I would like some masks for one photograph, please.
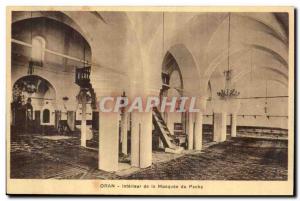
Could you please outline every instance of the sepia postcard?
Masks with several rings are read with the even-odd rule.
[[[294,72],[294,8],[290,7],[55,7],[9,7],[7,9],[7,68],[6,117],[7,194],[117,195],[184,195],[205,196],[234,195],[294,196]]]

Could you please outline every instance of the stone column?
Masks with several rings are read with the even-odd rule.
[[[118,170],[119,140],[119,113],[109,112],[111,113],[104,113],[100,112],[99,115],[99,159],[98,161],[99,165],[99,169],[107,171],[114,171]]]
[[[81,99],[82,108],[81,119],[81,146],[86,147],[87,132],[86,129],[87,129],[86,124],[86,111],[87,95],[86,90],[82,90]]]
[[[140,166],[141,168],[145,168],[151,166],[152,164],[152,127],[153,129],[152,122],[152,112],[146,112],[141,114],[142,118],[141,128],[140,137]]]
[[[128,114],[129,113],[125,112],[122,114],[121,121],[121,128],[122,144],[122,153],[126,155],[128,154],[127,147],[128,139],[127,141],[128,137],[127,139],[128,131]]]
[[[231,137],[236,137],[237,135],[237,115],[236,114],[232,114],[231,117]]]
[[[202,148],[202,130],[203,118],[203,114],[201,112],[197,112],[195,117],[195,123],[194,140],[194,149],[197,150],[201,150]]]
[[[140,165],[140,145],[139,140],[140,142],[141,124],[141,113],[136,112],[132,112],[131,115],[132,119],[131,136],[131,166],[135,167],[139,167]]]
[[[192,150],[193,149],[194,139],[194,113],[189,113],[188,118],[188,150]]]
[[[214,113],[213,116],[213,141],[218,142],[222,142],[226,140],[226,119],[227,115],[224,111],[223,113]]]

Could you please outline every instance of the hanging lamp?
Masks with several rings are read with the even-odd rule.
[[[231,13],[229,13],[228,22],[228,47],[227,54],[228,52],[227,59],[228,57],[227,64],[227,70],[224,71],[225,83],[225,87],[218,92],[217,93],[217,94],[221,100],[226,100],[230,99],[235,98],[238,96],[239,96],[240,92],[238,92],[235,88],[231,88],[231,81],[232,71],[230,68],[230,37],[231,31],[230,27],[231,21]]]

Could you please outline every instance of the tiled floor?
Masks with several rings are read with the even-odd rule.
[[[11,178],[32,178],[55,179],[189,179],[212,180],[285,180],[287,177],[287,149],[279,147],[271,148],[270,144],[263,148],[256,148],[256,142],[250,142],[240,139],[210,146],[206,143],[205,148],[201,153],[197,152],[186,152],[178,155],[156,151],[153,152],[153,166],[142,170],[135,168],[127,169],[131,166],[124,164],[119,164],[122,171],[115,173],[110,173],[103,171],[97,169],[98,161],[98,154],[96,150],[83,148],[79,147],[79,138],[46,137],[25,135],[13,137],[11,145]]]

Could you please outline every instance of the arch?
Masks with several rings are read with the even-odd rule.
[[[167,95],[168,91],[169,88],[174,89],[181,95],[182,95],[184,87],[183,85],[183,81],[181,72],[177,62],[171,53],[168,51],[165,56],[163,60],[162,67],[162,83],[163,85],[162,89],[166,91],[165,92],[164,94]],[[169,87],[164,87],[167,86]]]
[[[285,44],[288,44],[288,39],[287,35],[284,30],[281,26],[282,23],[277,20],[275,21],[270,20],[268,21],[264,21],[267,19],[260,19],[256,16],[251,16],[251,14],[245,15],[239,14],[234,15],[240,20],[244,20],[245,21],[244,26],[248,27],[249,31],[251,29],[253,25],[257,26],[260,28],[260,32],[261,31],[271,36],[272,36],[280,41]],[[272,17],[276,18],[276,14],[274,13],[275,14],[270,14],[271,16]],[[277,25],[273,23],[276,22],[280,25],[279,26],[275,26]]]
[[[239,34],[244,34],[243,36],[249,36],[259,35],[254,38],[254,42],[255,42],[264,35],[272,36],[273,37],[279,41],[275,41],[271,38],[269,39],[274,41],[272,43],[264,43],[264,41],[260,41],[267,47],[269,44],[269,48],[273,48],[274,50],[274,44],[282,44],[286,47],[285,48],[286,51],[288,46],[287,41],[289,39],[283,38],[283,36],[278,29],[274,28],[275,26],[270,23],[272,22],[264,22],[261,20],[256,18],[256,16],[251,16],[251,14],[247,15],[243,15],[235,13],[231,13],[232,18],[231,23],[231,27],[233,31],[241,26],[244,28],[239,30],[242,31],[244,30],[248,32],[256,32],[249,34],[245,35],[243,32],[237,32],[236,34],[241,33]],[[219,41],[220,43],[220,38],[224,34],[223,32],[227,30],[228,22],[228,16],[227,16],[222,18],[222,19],[218,24],[216,28],[209,34],[210,36],[208,39],[206,54],[212,50],[216,47],[220,46]],[[213,57],[215,57],[214,54]],[[240,37],[235,37],[238,38]]]
[[[189,96],[194,95],[200,95],[203,90],[200,86],[200,76],[194,57],[184,44],[176,44],[170,48],[168,52],[173,56],[177,63],[181,73],[182,85],[184,87],[183,94]]]
[[[259,67],[254,71],[255,75],[255,79],[260,80],[270,80],[275,81],[281,84],[286,87],[288,87],[288,79],[286,75],[277,70],[267,66],[261,66],[263,67]],[[252,72],[250,71],[246,71],[245,69],[245,71],[232,79],[233,84],[234,83],[238,83],[242,81],[244,81],[242,80]]]
[[[49,90],[51,98],[55,100],[56,98],[56,90],[52,84],[46,79],[40,76],[36,75],[26,75],[17,79],[13,85],[13,89],[17,86],[15,85],[23,85],[25,81],[26,82],[31,82],[29,83],[35,85],[36,89],[36,93],[40,93],[47,94],[45,93]],[[24,86],[20,86],[22,87]]]
[[[21,14],[15,14],[16,12],[13,13],[13,21],[12,26],[12,28],[18,24],[19,25],[22,23],[30,23],[31,20],[41,20],[41,19],[45,20],[50,23],[55,23],[60,26],[65,26],[67,31],[71,30],[71,32],[73,32],[77,34],[83,41],[85,47],[83,47],[85,50],[90,51],[90,55],[92,58],[92,52],[90,42],[91,42],[91,38],[86,36],[86,35],[82,30],[75,22],[75,21],[63,13],[58,11],[56,12],[32,12],[35,14],[32,16],[29,15],[30,12],[21,12]],[[37,35],[32,38],[32,45],[37,44],[37,46],[45,46],[46,48],[46,44],[48,44],[47,38],[41,35]],[[40,56],[38,52],[37,52],[32,56],[36,55],[37,57],[38,58],[43,57],[44,51]],[[12,29],[12,34],[14,33],[14,29]],[[31,27],[31,24],[27,25]],[[32,52],[34,52],[34,49],[32,49]],[[41,62],[37,62],[38,65]],[[14,15],[17,15],[15,18]],[[27,41],[23,41],[21,42],[25,42]],[[90,60],[92,60],[91,57]]]
[[[258,50],[265,52],[271,56],[269,57],[271,57],[275,60],[281,63],[282,65],[283,66],[287,68],[288,70],[288,63],[285,58],[284,58],[279,54],[275,51],[267,47],[260,45],[254,44],[251,46]]]
[[[85,38],[87,39],[87,36],[76,22],[66,14],[64,12],[58,11],[52,12],[54,11],[30,11],[32,12],[26,11],[14,11],[12,17],[12,24],[25,20],[29,19],[33,19],[42,17],[54,20],[62,23],[70,27],[75,30],[79,33]]]
[[[54,107],[56,104],[56,91],[52,84],[47,80],[39,76],[35,75],[28,75],[18,78],[13,84],[12,97],[12,106],[14,106],[13,111],[13,120],[19,115],[19,108],[23,108],[23,107],[28,105],[28,100],[30,100],[30,104],[33,115],[40,120],[40,125],[54,125]],[[49,109],[49,118],[46,118],[46,121],[44,121],[47,110],[44,116],[43,110]],[[38,113],[35,114],[35,111],[41,111]],[[37,114],[38,114],[39,118],[35,116]]]
[[[98,56],[92,57],[91,68],[91,74],[90,79],[92,84],[98,83],[92,87],[97,93],[97,97],[102,95],[99,93],[108,94],[106,93],[121,94],[124,90],[128,96],[131,90],[141,92],[144,88],[144,82],[148,79],[143,79],[144,74],[148,74],[143,72],[143,63],[141,57],[143,56],[138,45],[136,35],[133,30],[127,15],[125,12],[81,12],[80,15],[84,17],[78,17],[78,12],[67,11],[63,11],[63,14],[74,21],[81,29],[84,37],[89,43],[91,48],[92,54]],[[127,38],[121,37],[120,33],[125,34]],[[109,56],[113,53],[114,57]],[[116,45],[112,45],[113,42]],[[119,68],[121,65],[123,68]]]
[[[232,58],[233,57],[239,55],[240,58],[247,55],[251,50],[252,49],[264,53],[265,57],[265,58],[269,57],[269,59],[277,62],[281,64],[279,67],[274,66],[273,68],[282,68],[285,70],[289,69],[288,68],[288,64],[284,58],[283,58],[277,53],[275,51],[268,48],[260,45],[253,44],[251,45],[245,45],[232,51],[231,52],[229,56]],[[209,66],[205,73],[205,77],[209,78],[207,79],[209,80],[213,73],[219,65],[223,62],[228,59],[227,51],[224,50],[222,53],[217,56],[216,56],[214,60],[210,62]]]
[[[261,46],[252,44],[253,45],[247,45],[238,49],[231,51],[230,56],[229,54],[231,63],[230,68],[234,70],[234,72],[232,80],[232,84],[236,84],[239,79],[248,74],[252,72],[263,72],[269,74],[276,75],[280,77],[281,83],[287,83],[288,75],[288,65],[283,58],[279,56],[276,52],[266,47]],[[212,89],[215,92],[217,86],[223,87],[225,80],[219,77],[223,78],[223,74],[218,71],[220,67],[224,67],[225,63],[228,58],[226,50],[223,53],[217,56],[214,61],[211,62],[208,68],[205,73],[205,77],[208,79],[207,82],[210,81],[214,82]],[[250,54],[252,49],[254,50],[253,53],[257,52],[258,53],[253,59],[253,66],[251,70],[250,66],[251,65],[250,58]],[[249,66],[248,68],[245,66]],[[247,61],[244,60],[247,59]]]
[[[41,119],[40,124],[43,125],[55,125],[55,110],[52,103],[50,101],[46,100],[44,100],[43,103],[43,107],[41,109],[42,112],[40,114],[40,121]],[[44,120],[44,113],[46,118]],[[49,117],[48,115],[49,113]]]
[[[92,57],[92,52],[90,42],[89,44],[90,39],[86,37],[82,30],[75,22],[75,21],[62,12],[57,11],[47,12],[32,12],[32,17],[30,16],[30,12],[13,12],[13,22],[12,27],[15,27],[15,33],[21,32],[21,34],[12,35],[17,39],[21,40],[27,43],[31,43],[29,35],[29,30],[27,25],[31,25],[30,21],[32,21],[33,30],[32,37],[33,48],[27,48],[24,54],[27,58],[22,65],[23,68],[14,67],[20,64],[17,63],[12,66],[13,73],[12,80],[20,79],[25,74],[27,74],[26,61],[30,59],[30,52],[31,50],[34,64],[37,65],[37,70],[33,73],[39,75],[50,83],[48,80],[52,82],[49,86],[51,85],[50,90],[45,94],[45,98],[56,99],[57,92],[64,90],[59,88],[61,81],[54,78],[56,77],[53,73],[59,72],[59,77],[64,76],[65,72],[72,74],[74,66],[79,67],[85,66],[82,61],[83,57],[91,65]],[[45,62],[44,67],[48,69],[39,68],[44,56],[43,53],[38,55],[38,51],[34,51],[34,43],[38,46],[42,46],[43,50],[46,46],[50,51],[45,52]],[[56,39],[52,37],[53,33],[58,33],[60,37],[55,40],[63,43],[55,47],[56,43],[51,43],[51,41]],[[57,53],[73,57],[76,59],[71,61],[68,57],[59,57],[55,55]],[[59,98],[55,104],[55,107],[58,108],[62,105],[61,98]],[[78,86],[76,85],[72,85],[72,90],[76,90]],[[46,25],[50,25],[54,29],[49,30]],[[24,29],[17,29],[20,24]],[[52,50],[54,52],[54,57],[51,52]],[[75,101],[75,96],[71,101]],[[77,41],[75,43],[71,41]],[[19,49],[19,46],[15,47]]]
[[[255,13],[246,14],[232,13],[231,28],[233,28],[233,34],[237,34],[238,36],[232,38],[240,38],[240,40],[236,40],[231,43],[231,47],[235,46],[234,48],[231,48],[230,58],[240,55],[239,57],[245,57],[251,49],[262,53],[260,56],[254,58],[255,60],[264,57],[268,63],[264,62],[260,67],[268,65],[273,67],[268,68],[268,70],[275,71],[288,72],[287,54],[288,56],[287,47],[288,47],[287,43],[288,39],[281,28],[280,23],[276,19],[274,14],[266,14],[263,19],[259,16],[255,15]],[[205,53],[207,55],[208,61],[207,59],[208,66],[204,74],[206,81],[212,80],[212,76],[218,67],[222,65],[227,58],[227,48],[220,45],[220,42],[224,41],[221,34],[228,30],[228,16],[224,16],[208,39],[208,44]],[[243,68],[245,63],[242,63],[237,66],[243,65]],[[242,25],[243,29],[239,29]],[[251,32],[251,35],[246,33]]]
[[[284,81],[286,86],[288,85],[288,76],[282,72],[278,70],[268,66],[257,66],[252,69],[256,72],[264,73],[264,75],[269,75],[263,72],[268,72],[274,75],[278,74],[277,75],[276,79],[280,80],[280,78]],[[232,82],[237,82],[245,76],[251,73],[251,69],[245,69],[245,70],[241,72],[234,77],[233,76]],[[266,77],[266,79],[271,79],[267,77]]]
[[[40,114],[40,123],[43,124],[42,117],[42,112],[45,107],[45,102],[47,103],[47,107],[50,107],[54,109],[50,110],[53,112],[55,107],[56,107],[57,102],[56,97],[56,91],[52,85],[49,81],[39,76],[35,75],[28,75],[20,78],[14,83],[12,92],[12,104],[17,105],[21,107],[26,104],[26,100],[30,98],[31,100],[31,104],[33,108],[33,111],[41,111]],[[29,86],[30,91],[29,91],[25,88]],[[51,117],[49,123],[52,123]],[[51,112],[50,117],[52,114]]]

